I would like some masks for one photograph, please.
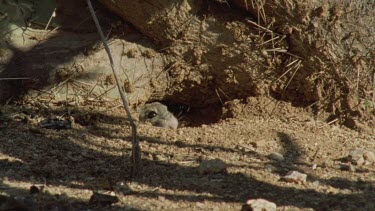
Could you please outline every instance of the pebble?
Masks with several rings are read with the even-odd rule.
[[[290,182],[301,183],[305,183],[306,181],[307,175],[299,172],[297,171],[292,171],[288,172],[286,176],[282,177],[285,181]]]
[[[153,154],[152,157],[154,161],[165,161],[168,159],[164,156],[159,154]]]
[[[357,148],[352,150],[349,152],[348,158],[352,164],[359,166],[369,164],[374,164],[375,162],[375,155],[373,151],[368,150],[361,148]]]
[[[318,187],[320,184],[320,182],[318,181],[314,181],[312,184],[313,186]]]
[[[198,170],[200,174],[208,174],[221,173],[226,171],[226,169],[228,166],[225,162],[220,159],[212,159],[208,160],[202,160],[202,161],[199,166],[199,170]]]
[[[375,153],[371,151],[367,151],[363,156],[366,161],[373,163],[375,162]]]
[[[196,205],[200,208],[204,208],[205,206],[205,204],[200,202],[197,202]]]
[[[277,206],[276,205],[275,203],[268,201],[264,199],[251,199],[246,202],[246,204],[242,207],[241,211],[276,211]]]
[[[270,154],[269,157],[274,160],[281,162],[285,160],[284,156],[282,154],[275,152],[274,152]]]
[[[317,164],[313,164],[312,167],[313,170],[316,170],[317,168]]]

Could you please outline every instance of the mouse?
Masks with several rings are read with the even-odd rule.
[[[140,111],[139,118],[140,122],[149,122],[154,126],[173,129],[177,129],[178,125],[178,121],[176,117],[172,114],[164,104],[158,102],[154,102],[152,103],[146,104],[142,107]]]

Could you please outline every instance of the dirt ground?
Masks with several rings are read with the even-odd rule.
[[[331,123],[327,124],[322,116],[314,117],[309,111],[267,98],[248,98],[227,102],[221,109],[208,109],[193,112],[194,115],[180,116],[182,126],[176,130],[153,127],[147,124],[138,124],[138,132],[141,143],[143,166],[141,174],[133,178],[130,177],[130,155],[131,151],[130,130],[124,111],[116,102],[94,103],[79,106],[65,105],[61,102],[46,102],[34,100],[26,100],[15,104],[1,107],[0,122],[0,210],[240,210],[243,204],[249,199],[263,198],[276,204],[279,210],[375,210],[375,164],[370,162],[366,165],[350,164],[347,157],[351,149],[362,148],[369,150],[375,150],[374,133],[372,128],[362,129],[357,131]],[[202,174],[198,171],[201,161],[217,158],[228,164],[224,172]],[[72,128],[65,129],[41,128],[41,122],[48,117],[58,117],[73,120]],[[291,169],[307,174],[307,182],[288,182],[282,179]],[[214,113],[223,120],[210,123],[206,112]],[[270,157],[270,153],[281,153],[285,159],[278,161]],[[134,110],[134,117],[138,115]]]

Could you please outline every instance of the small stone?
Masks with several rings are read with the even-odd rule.
[[[362,182],[365,183],[366,181],[366,179],[362,177],[358,177],[357,180],[358,182]]]
[[[317,168],[317,164],[313,164],[312,167],[313,170],[316,170]]]
[[[359,157],[357,158],[352,160],[352,163],[358,166],[362,166],[360,165],[364,164],[365,161],[363,157]]]
[[[199,173],[201,174],[205,174],[220,173],[225,172],[228,165],[223,161],[219,159],[213,159],[209,160],[203,160],[200,164],[199,169]]]
[[[165,201],[167,199],[163,196],[158,196],[158,200],[161,201]]]
[[[205,206],[205,204],[201,202],[197,202],[196,205],[201,208],[204,208]]]
[[[375,154],[371,151],[367,151],[369,152],[365,152],[363,155],[364,159],[369,162],[372,163],[374,163],[375,161]]]
[[[153,156],[152,154],[153,160],[158,161],[166,161],[167,159],[167,158],[161,155],[157,154],[153,154]]]
[[[284,161],[284,156],[282,154],[275,152],[274,152],[270,154],[269,157],[274,160],[281,162]]]
[[[95,192],[93,192],[92,197],[91,195],[89,203],[92,204],[103,206],[107,206],[118,202],[119,200],[117,196],[113,196],[106,194]]]
[[[363,155],[366,151],[365,149],[361,148],[355,148],[357,149],[352,149],[349,153],[349,157],[353,159],[355,159],[363,156]]]
[[[375,156],[374,152],[361,148],[357,148],[350,151],[348,157],[351,163],[358,166],[374,163],[375,163]]]
[[[271,165],[267,165],[265,168],[267,171],[271,173],[276,171],[277,169],[277,168]]]
[[[314,181],[312,184],[313,186],[318,187],[320,184],[320,182],[318,181]]]
[[[267,201],[268,200],[262,199],[251,199],[246,202],[246,204],[242,207],[241,211],[276,211],[277,206],[276,205],[275,203]]]
[[[292,171],[288,172],[286,176],[283,177],[284,180],[288,182],[303,183],[307,182],[306,181],[307,175],[299,172],[297,171]]]

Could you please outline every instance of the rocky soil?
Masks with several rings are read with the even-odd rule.
[[[371,1],[329,2],[321,1],[305,2],[293,0],[267,1],[221,1],[161,1],[154,5],[146,1],[113,0],[96,2],[95,8],[120,74],[120,85],[128,94],[128,99],[138,126],[138,133],[141,143],[143,167],[138,175],[131,175],[131,130],[118,96],[107,56],[90,19],[85,1],[68,0],[44,1],[1,1],[0,31],[4,36],[0,38],[0,206],[0,210],[285,210],[375,210],[375,100],[373,85],[374,50],[373,45],[374,5]],[[178,130],[159,128],[138,122],[138,112],[145,102],[163,101],[180,120]],[[56,16],[50,25],[46,23],[54,12]]]
[[[137,124],[142,151],[143,168],[138,176],[130,177],[130,157],[131,150],[130,129],[123,111],[117,102],[91,102],[78,106],[59,102],[28,99],[1,107],[0,124],[0,210],[184,210],[241,210],[248,199],[265,199],[276,204],[278,210],[375,210],[375,166],[374,161],[375,143],[374,129],[364,126],[355,130],[337,125],[334,120],[327,124],[323,115],[314,117],[309,110],[293,107],[287,103],[274,101],[268,98],[251,98],[229,101],[224,106],[218,105],[218,109],[208,109],[188,113],[179,117],[182,126],[176,130],[159,128],[146,124]],[[292,171],[300,172],[303,176],[291,179],[285,176]],[[66,126],[46,125],[48,119]],[[203,114],[208,110],[215,113],[216,119]],[[134,117],[138,115],[134,109]]]

